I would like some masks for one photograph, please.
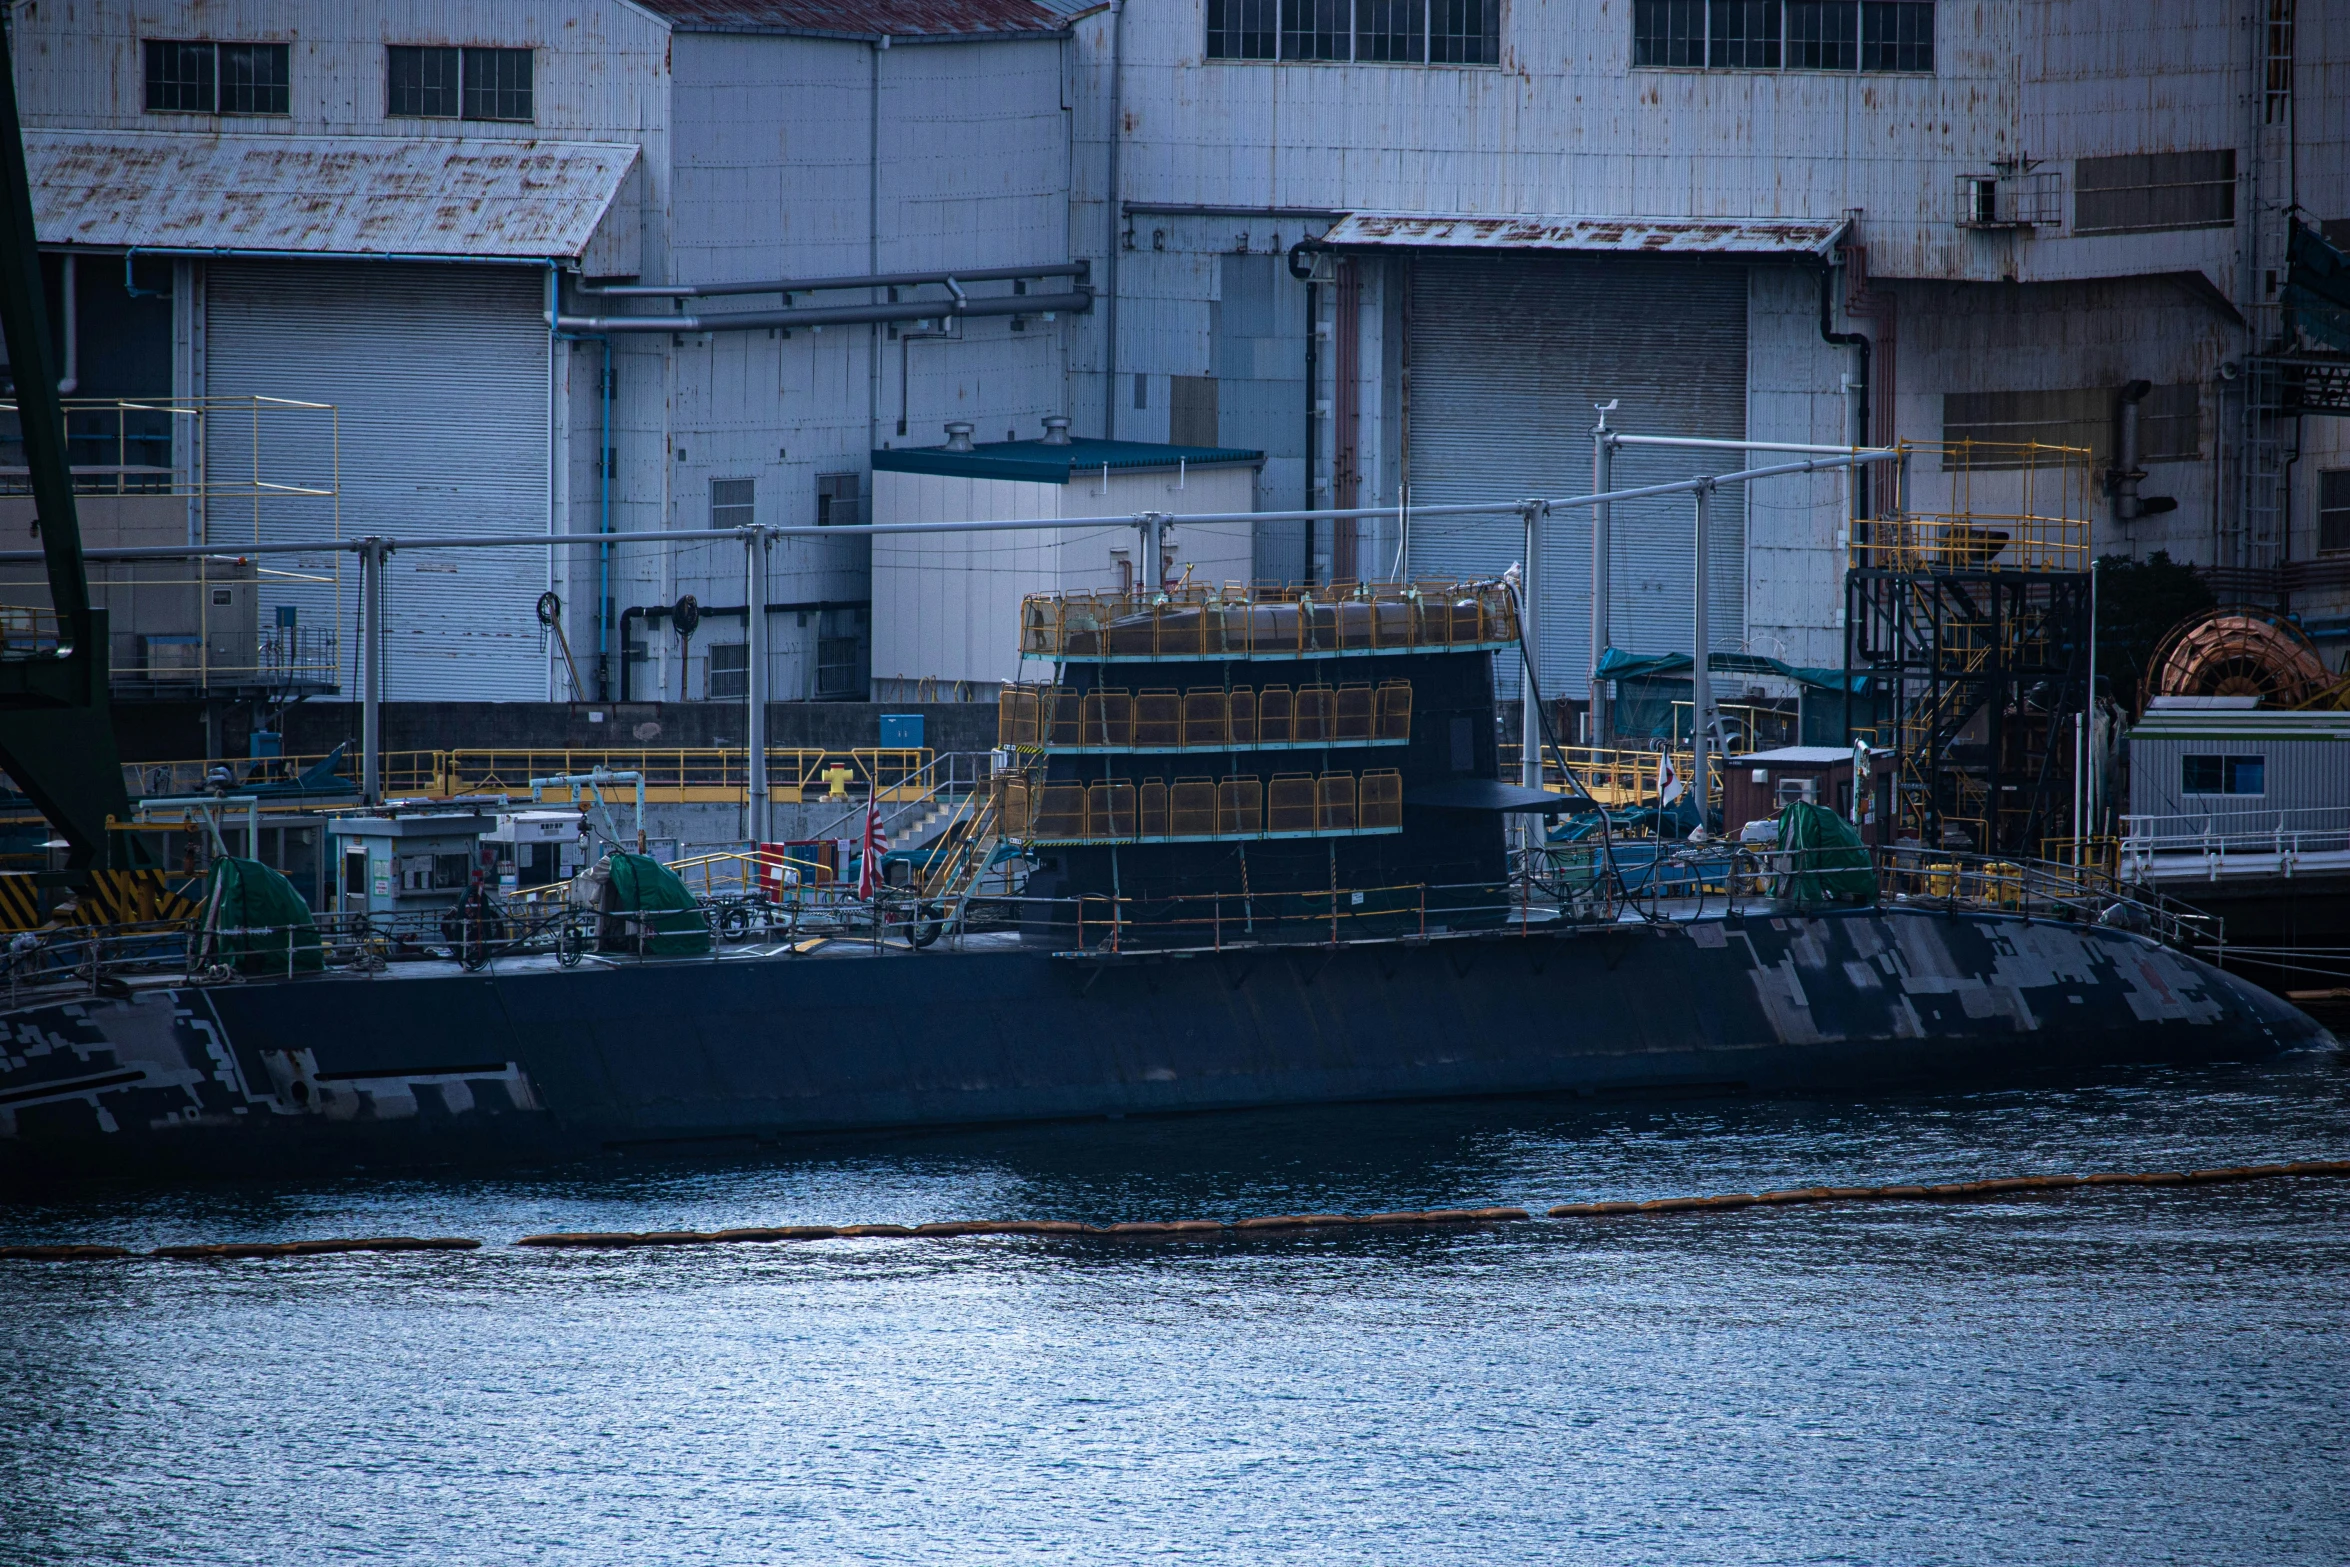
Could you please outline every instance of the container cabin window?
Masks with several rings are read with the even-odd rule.
[[[1207,55],[1209,59],[1490,66],[1499,61],[1500,0],[1207,0]]]
[[[290,114],[290,46],[280,43],[228,43],[150,40],[144,43],[145,110],[151,113],[195,113],[240,116],[282,116]]]
[[[2262,796],[2265,792],[2265,758],[2259,755],[2187,755],[2182,758],[2182,793],[2193,796]]]
[[[2318,546],[2320,552],[2330,554],[2350,554],[2350,469],[2321,470],[2319,475]]]
[[[1931,73],[1934,69],[1934,0],[1634,0],[1632,65],[1637,68]]]
[[[2077,234],[2150,232],[2234,225],[2236,166],[2235,151],[2231,149],[2144,154],[2075,160],[2073,232]]]
[[[488,122],[530,123],[534,116],[532,51],[528,49],[408,46],[387,47],[387,116],[395,118],[436,118]]]

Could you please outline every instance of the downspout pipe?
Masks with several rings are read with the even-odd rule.
[[[2141,496],[2139,486],[2147,475],[2141,464],[2141,403],[2153,390],[2151,382],[2141,379],[2128,382],[2120,393],[2117,410],[2117,456],[2115,466],[2107,473],[2107,491],[2114,501],[2116,521],[2124,524],[2177,509],[2174,497]]]
[[[1122,161],[1123,121],[1122,70],[1125,0],[1109,0],[1110,70],[1110,116],[1106,187],[1104,198],[1106,236],[1105,277],[1107,296],[1104,351],[1105,389],[1103,439],[1117,439],[1119,291],[1120,256],[1123,244]]]
[[[60,396],[72,396],[78,389],[78,352],[77,257],[68,251],[61,258],[61,296],[63,339],[63,375],[56,387]]]
[[[613,448],[611,440],[614,387],[610,336],[602,333],[568,330],[559,311],[560,274],[551,268],[546,318],[552,338],[557,341],[593,341],[601,346],[601,367],[599,375],[600,433],[596,457],[598,472],[598,588],[595,610],[597,624],[596,701],[612,700],[610,670]]]
[[[1822,266],[1819,271],[1819,333],[1822,341],[1831,345],[1851,347],[1855,350],[1856,373],[1849,386],[1851,445],[1865,448],[1869,443],[1870,423],[1868,415],[1872,346],[1867,334],[1855,331],[1838,332],[1833,329],[1834,311],[1833,294],[1835,271],[1833,267]]]

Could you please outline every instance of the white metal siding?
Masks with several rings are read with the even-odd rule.
[[[525,268],[329,263],[223,262],[209,268],[207,375],[214,396],[258,395],[336,405],[343,535],[401,538],[546,531],[548,338],[541,314],[541,273]],[[543,549],[396,552],[387,572],[387,696],[406,699],[540,700],[546,693],[546,663],[534,605],[548,578]],[[265,467],[282,459],[304,471],[325,471],[318,421],[287,418],[282,428],[299,446],[284,450],[272,429],[263,431]],[[231,476],[251,437],[216,419],[207,456],[216,483]],[[261,524],[267,537],[311,537],[319,519],[283,512]],[[216,506],[210,523],[217,542],[240,520]],[[348,627],[358,573],[345,566],[343,622]],[[323,603],[324,588],[292,583],[285,591]],[[355,640],[345,637],[344,676],[351,682]]]
[[[1594,404],[1618,400],[1610,425],[1638,433],[1739,439],[1745,432],[1747,273],[1735,265],[1677,260],[1498,255],[1419,256],[1412,273],[1410,456],[1414,507],[1519,496],[1558,498],[1590,492]],[[1688,651],[1692,624],[1693,506],[1687,495],[1622,503],[1613,508],[1611,628],[1614,645],[1633,653]],[[1590,520],[1588,508],[1552,516],[1544,537],[1540,665],[1544,695],[1584,696],[1589,674]],[[1418,576],[1491,577],[1523,555],[1523,526],[1516,516],[1414,520],[1410,570]],[[1743,638],[1743,498],[1734,487],[1717,493],[1711,505],[1710,608],[1714,648],[1738,650]],[[1613,480],[1620,489],[1736,469],[1736,453],[1662,452],[1619,450]],[[1515,689],[1516,670],[1504,668],[1503,685]]]

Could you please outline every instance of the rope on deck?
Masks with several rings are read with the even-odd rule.
[[[1093,1224],[1047,1220],[977,1220],[898,1224],[801,1225],[733,1228],[718,1231],[558,1232],[522,1236],[512,1243],[516,1247],[579,1250],[788,1242],[849,1238],[940,1239],[992,1235],[1122,1240],[1173,1240],[1346,1228],[1479,1225],[1530,1220],[1526,1208],[1484,1207],[1346,1214],[1322,1213],[1276,1215],[1230,1221],[1190,1220]],[[1916,1201],[1951,1203],[2084,1188],[2198,1186],[2276,1179],[2350,1177],[2350,1160],[2320,1160],[2176,1171],[2033,1175],[1951,1183],[1805,1187],[1763,1192],[1561,1204],[1546,1211],[1551,1219],[1599,1218],[1841,1202]],[[449,1252],[477,1250],[483,1242],[466,1237],[369,1237],[271,1242],[168,1245],[140,1253],[121,1246],[94,1244],[21,1244],[0,1246],[0,1260],[59,1261],[146,1259],[174,1261],[287,1258],[357,1252]]]

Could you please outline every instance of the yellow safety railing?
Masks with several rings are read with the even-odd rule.
[[[995,805],[1005,836],[1040,844],[1349,835],[1400,830],[1403,780],[1397,770],[1362,773],[1287,774],[1141,781],[1047,782],[1013,774],[994,781]]]
[[[2087,571],[2090,519],[2098,499],[2089,449],[2031,442],[1961,441],[1899,443],[1899,507],[1893,516],[1853,523],[1850,560],[1855,567],[1904,572],[1971,571]]]
[[[1020,747],[1144,751],[1259,749],[1295,745],[1317,746],[1408,742],[1411,733],[1411,687],[1406,680],[1324,684],[1320,683],[1189,690],[1100,688],[1082,691],[1045,684],[1006,687],[999,704],[998,744]]]
[[[1025,656],[1087,659],[1278,658],[1495,646],[1515,641],[1518,631],[1514,600],[1498,583],[1365,583],[1296,588],[1183,587],[1154,594],[1111,592],[1030,595],[1022,604],[1021,650]]]

